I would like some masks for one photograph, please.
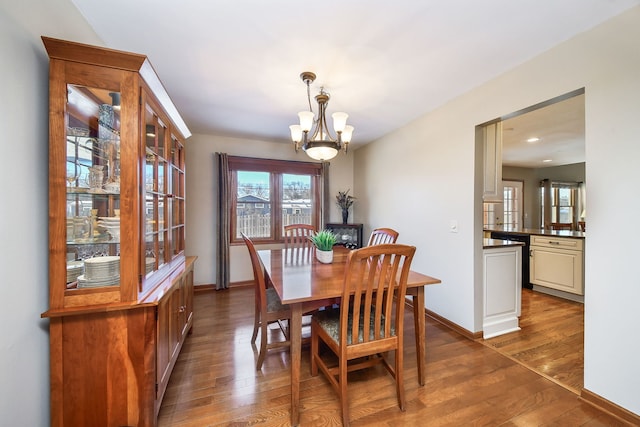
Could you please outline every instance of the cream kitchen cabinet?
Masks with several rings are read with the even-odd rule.
[[[555,237],[532,235],[530,245],[530,280],[532,284],[570,293],[584,296],[584,239],[574,238]]]
[[[523,244],[519,242],[488,239],[484,239],[483,249],[483,335],[485,339],[520,330],[518,319],[521,313],[522,265],[522,258],[521,253]]]
[[[483,197],[483,202],[493,202],[495,203],[503,201],[502,177],[502,122],[486,125],[482,130],[483,148],[483,166],[484,174]]]

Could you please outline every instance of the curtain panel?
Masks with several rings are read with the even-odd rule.
[[[231,196],[230,191],[228,154],[224,153],[215,153],[217,169],[218,183],[218,195],[217,199],[218,203],[217,239],[216,264],[217,268],[216,275],[216,291],[229,288],[230,274],[230,204]]]

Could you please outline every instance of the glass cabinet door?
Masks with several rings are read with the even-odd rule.
[[[67,84],[66,122],[66,219],[67,289],[91,288],[107,286],[118,286],[120,282],[120,93],[104,89],[71,84]]]
[[[167,128],[149,104],[145,109],[145,166],[144,175],[145,205],[144,209],[145,213],[145,270],[147,275],[157,270],[169,260],[167,256],[168,227],[167,198],[168,192],[167,185],[168,181],[167,176],[168,171],[166,153],[166,140],[168,136]]]
[[[171,161],[171,197],[169,198],[171,217],[171,239],[170,241],[171,255],[175,256],[184,251],[185,245],[184,241],[185,229],[185,196],[184,145],[172,134],[171,139],[170,153]]]

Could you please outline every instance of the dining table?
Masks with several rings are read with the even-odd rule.
[[[338,304],[343,293],[345,268],[349,249],[336,245],[332,263],[320,263],[313,254],[314,248],[267,249],[256,251],[264,267],[266,279],[275,289],[282,303],[290,305],[291,315],[289,331],[290,335],[291,379],[291,426],[298,426],[300,417],[299,408],[301,356],[302,350],[302,319],[305,314],[322,307]],[[442,283],[439,279],[411,270],[408,277],[406,294],[412,298],[418,372],[418,380],[421,386],[425,384],[425,315],[424,286]]]

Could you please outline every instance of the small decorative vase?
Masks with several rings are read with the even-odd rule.
[[[333,259],[333,250],[327,251],[316,249],[316,258],[317,258],[319,262],[326,264],[332,263]]]
[[[342,209],[342,220],[343,224],[347,224],[348,223],[348,219],[349,213],[348,209]]]

